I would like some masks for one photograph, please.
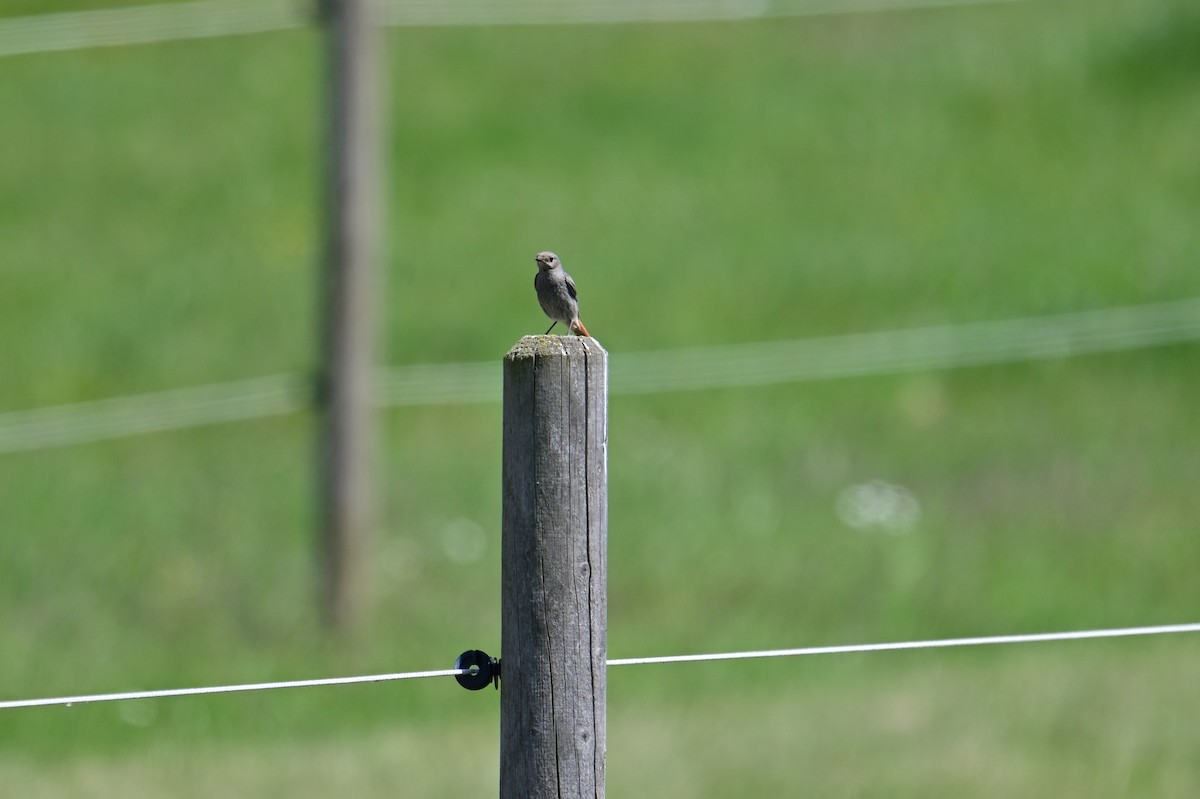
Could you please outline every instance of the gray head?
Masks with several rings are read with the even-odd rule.
[[[538,253],[535,259],[538,265],[539,271],[550,271],[557,268],[561,268],[561,263],[557,255],[552,252],[547,251]]]

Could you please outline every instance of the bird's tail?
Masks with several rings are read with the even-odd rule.
[[[571,332],[578,336],[590,337],[590,335],[580,319],[576,318],[570,322],[570,328]]]

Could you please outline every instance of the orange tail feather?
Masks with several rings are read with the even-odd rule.
[[[576,319],[571,322],[570,329],[574,334],[579,336],[590,337],[590,335],[581,320]]]

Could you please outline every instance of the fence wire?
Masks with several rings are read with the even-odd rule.
[[[507,0],[392,0],[383,4],[386,23],[396,26],[565,25],[719,21],[893,11],[1020,2],[1024,0]],[[0,56],[149,43],[284,30],[309,25],[316,17],[317,0],[195,0],[186,2],[37,15],[0,20]]]
[[[307,24],[313,17],[310,4],[289,0],[197,0],[199,1],[46,14],[0,20],[0,56],[101,47],[128,45],[265,32],[297,27]]]
[[[700,22],[828,15],[911,10],[951,6],[968,6],[1016,2],[1021,0],[563,0],[516,0],[512,2],[497,2],[493,0],[395,0],[387,5],[389,24],[404,26],[552,25]]]
[[[1172,302],[1056,315],[784,341],[610,354],[610,392],[615,395],[731,388],[920,371],[1053,358],[1160,346],[1200,340],[1200,297]],[[311,405],[311,382],[300,375],[281,375],[95,401],[0,413],[0,453],[18,452],[297,412]],[[498,361],[387,367],[376,372],[374,398],[383,407],[499,402],[501,398],[501,368]]]
[[[876,652],[1092,639],[1200,632],[1200,623],[1046,633],[833,646],[691,655],[612,659],[606,661],[607,666],[662,664],[708,661]],[[45,706],[71,706],[76,704],[226,693],[331,686],[462,675],[471,670],[454,668],[439,670],[291,681],[85,695],[32,699],[0,701],[0,710]]]

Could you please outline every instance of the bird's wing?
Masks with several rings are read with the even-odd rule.
[[[566,286],[569,294],[572,299],[577,299],[577,290],[573,280],[569,275],[565,275]]]

